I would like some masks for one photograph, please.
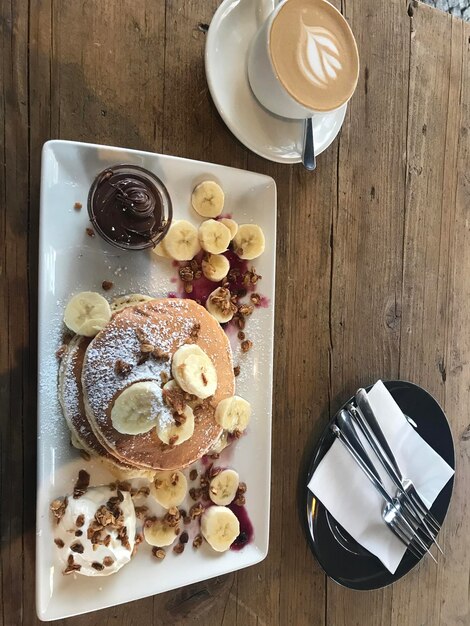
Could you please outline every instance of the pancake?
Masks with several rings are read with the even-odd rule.
[[[62,358],[59,370],[59,399],[65,419],[70,430],[72,443],[75,447],[83,449],[91,455],[99,457],[121,471],[134,475],[144,476],[152,474],[135,468],[128,464],[124,463],[112,455],[100,442],[94,433],[87,419],[82,395],[81,378],[83,360],[91,338],[77,335],[68,343],[66,351]]]
[[[214,418],[215,408],[222,399],[232,396],[234,392],[234,378],[231,348],[226,335],[216,320],[201,306],[191,300],[173,299],[157,299],[124,309],[114,315],[105,328],[92,340],[87,349],[82,370],[82,380],[84,403],[88,420],[98,438],[104,446],[123,462],[144,468],[159,469],[172,469],[183,468],[197,460],[211,448],[220,437],[222,430]],[[121,434],[112,427],[111,412],[115,399],[126,388],[135,382],[152,380],[161,383],[171,377],[171,360],[149,358],[143,362],[138,334],[143,334],[146,341],[171,357],[180,346],[188,342],[197,344],[211,359],[217,371],[218,383],[214,396],[202,404],[192,437],[181,444],[173,447],[164,445],[157,436],[155,428],[144,434],[135,435]],[[118,360],[130,366],[130,371],[123,375],[116,366]],[[200,326],[197,337],[191,337],[196,324]]]
[[[61,360],[59,371],[59,399],[65,419],[71,433],[71,440],[73,445],[92,454],[102,455],[106,453],[97,440],[90,427],[86,418],[82,399],[81,386],[81,380],[77,373],[77,361],[80,351],[84,355],[91,339],[83,336],[75,335],[67,345],[67,349]],[[82,357],[79,361],[78,371],[81,371]]]

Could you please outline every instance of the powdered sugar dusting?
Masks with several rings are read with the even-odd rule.
[[[163,372],[170,377],[170,367],[169,362],[151,359],[139,365],[139,360],[141,356],[140,343],[134,328],[130,327],[121,328],[110,325],[106,330],[105,361],[103,357],[103,344],[92,342],[87,352],[83,375],[84,389],[90,407],[99,425],[107,421],[106,409],[119,391],[136,382],[148,380],[160,380]],[[130,373],[124,377],[117,373],[113,365],[120,359],[132,367]],[[164,337],[158,347],[165,351],[169,350],[169,341]],[[149,332],[151,324],[147,322],[141,327],[144,332]]]
[[[73,370],[76,366],[77,356],[77,345],[70,348],[72,352],[64,357],[67,361],[63,363],[64,373],[62,383],[62,401],[66,411],[69,415],[73,415],[79,412],[79,390],[77,380],[73,375]],[[83,428],[78,429],[83,435]]]
[[[47,335],[40,338],[39,350],[41,357],[38,372],[38,386],[40,410],[43,415],[39,422],[39,436],[48,436],[52,434],[56,437],[61,436],[61,443],[66,444],[66,440],[69,436],[68,430],[65,426],[59,403],[57,391],[57,379],[58,361],[55,353],[62,343],[61,336],[63,329],[62,313],[64,308],[63,302],[56,300],[57,309],[48,322],[50,331]]]

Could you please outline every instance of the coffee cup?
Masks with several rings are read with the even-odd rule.
[[[355,38],[346,20],[336,8],[325,0],[283,0],[270,14],[259,29],[251,44],[248,60],[248,75],[251,88],[258,101],[267,109],[279,116],[296,119],[308,118],[317,113],[333,111],[348,102],[356,88],[359,72],[359,58]]]

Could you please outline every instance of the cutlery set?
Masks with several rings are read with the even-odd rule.
[[[412,481],[404,476],[377,420],[365,390],[360,388],[356,394],[354,400],[339,412],[331,426],[333,433],[340,441],[367,477],[383,499],[382,518],[386,525],[418,560],[427,554],[436,562],[435,558],[429,550],[433,543],[442,552],[436,538],[441,527],[419,495]],[[361,434],[376,458],[391,480],[396,490],[393,494],[387,490],[372,458],[362,441]]]

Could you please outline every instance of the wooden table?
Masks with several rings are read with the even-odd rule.
[[[278,254],[271,539],[269,556],[261,565],[218,579],[68,621],[75,625],[145,625],[185,623],[285,625],[448,625],[470,623],[469,590],[470,534],[470,262],[470,26],[422,5],[407,6],[405,0],[342,0],[342,8],[357,37],[363,70],[340,137],[319,159],[317,172],[269,163],[248,152],[226,129],[209,98],[202,65],[206,28],[218,3],[214,0],[38,0],[4,1],[1,10],[2,133],[0,302],[1,512],[1,623],[6,626],[36,625],[34,606],[37,250],[40,150],[45,139],[62,138],[112,144],[207,160],[267,173],[275,178],[279,191]],[[455,439],[458,468],[452,505],[440,538],[447,556],[436,566],[427,559],[402,581],[382,591],[362,593],[348,591],[327,580],[308,549],[297,514],[298,473],[305,467],[306,453],[333,411],[358,387],[380,378],[405,378],[425,386],[446,407]]]

